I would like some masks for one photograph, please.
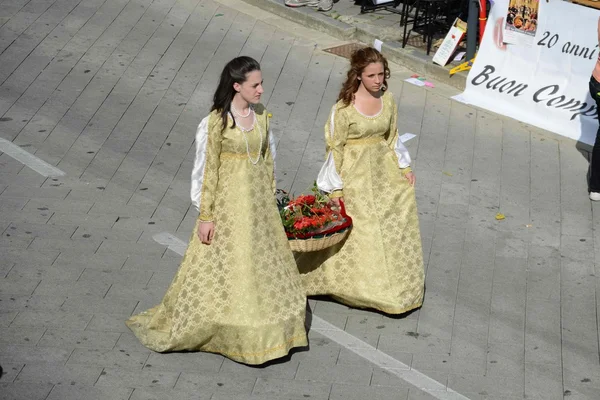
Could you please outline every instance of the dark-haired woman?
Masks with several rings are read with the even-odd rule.
[[[391,93],[386,90],[386,79],[390,77],[387,61],[375,48],[357,50],[352,56],[350,70],[325,127],[325,134],[328,156],[317,182],[320,189],[330,193],[331,197],[343,200],[347,211],[353,220],[353,227],[345,241],[336,246],[317,252],[298,255],[297,261],[308,295],[328,295],[349,306],[376,309],[389,314],[401,314],[421,306],[424,292],[424,275],[421,241],[414,189],[415,177],[410,167],[411,160],[408,151],[399,138],[397,128],[397,106]]]
[[[199,213],[195,229],[180,267],[161,303],[157,306],[131,318],[126,323],[145,346],[156,351],[198,350],[219,353],[236,361],[249,364],[260,364],[286,355],[292,347],[307,345],[305,325],[306,299],[294,259],[281,223],[274,195],[274,142],[270,132],[267,110],[259,103],[263,88],[259,63],[249,57],[238,57],[227,64],[222,72],[210,114],[200,122],[196,136],[196,156],[192,175],[191,198]]]

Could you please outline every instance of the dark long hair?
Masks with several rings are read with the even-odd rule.
[[[352,55],[350,68],[347,74],[347,78],[343,85],[338,97],[338,101],[342,100],[345,106],[350,105],[354,99],[354,94],[358,90],[360,83],[358,79],[366,67],[370,64],[380,62],[384,68],[384,80],[382,90],[387,89],[387,80],[390,76],[390,71],[387,60],[379,51],[372,47],[366,47],[356,50]]]
[[[218,85],[213,97],[213,104],[211,108],[211,112],[216,110],[221,114],[223,130],[227,125],[228,114],[231,109],[231,103],[236,93],[233,87],[234,83],[242,84],[246,81],[248,73],[260,70],[260,64],[253,58],[246,56],[240,56],[228,62],[222,71]],[[234,118],[232,128],[236,126]]]

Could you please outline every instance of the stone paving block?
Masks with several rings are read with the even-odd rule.
[[[106,240],[128,242],[137,242],[143,232],[140,230],[107,229],[100,229],[88,227],[78,227],[71,237],[74,240],[84,240],[88,239],[97,240]]]
[[[8,211],[11,212],[22,210],[23,208],[30,200],[23,198],[4,198],[0,204],[0,212]],[[6,187],[0,184],[0,195]]]
[[[11,344],[0,344],[0,352],[2,356],[3,363],[12,363],[39,364],[64,364],[69,357],[71,350],[51,347],[13,345]]]
[[[13,236],[36,237],[60,237],[69,238],[75,232],[76,228],[75,226],[61,226],[41,224],[27,224],[23,223],[19,224],[11,223],[5,233],[9,233]]]
[[[127,259],[127,255],[111,254],[95,254],[82,256],[81,253],[73,251],[74,252],[61,252],[54,262],[53,266],[83,266],[88,269],[106,269],[115,270],[119,269],[123,266]]]
[[[411,370],[390,369],[374,368],[371,382],[371,386],[382,386],[402,388],[410,388],[414,385],[410,382],[417,382],[416,378],[421,388],[440,390],[440,388],[446,388],[449,373],[437,371],[418,371],[428,378],[423,378],[423,376]]]
[[[136,388],[127,400],[187,400],[191,399],[198,400],[210,400],[214,399],[211,392],[203,392],[191,391],[193,392],[175,390],[173,389],[153,388],[149,389],[145,388]]]
[[[122,268],[125,271],[135,271],[139,270],[146,271],[157,271],[162,273],[167,271],[176,272],[177,268],[179,267],[180,261],[172,258],[163,258],[147,257],[143,255],[136,255],[128,257]]]
[[[152,352],[143,368],[148,370],[189,372],[213,374],[219,372],[225,358],[217,354],[201,352],[186,353],[169,353],[161,354]],[[223,370],[223,372],[229,373],[235,370],[243,369],[240,374],[247,375],[249,367],[245,366],[241,366],[238,368],[229,368],[229,370]]]
[[[403,389],[392,387],[388,387],[368,386],[366,387],[358,385],[334,384],[332,387],[329,399],[334,400],[362,400],[366,399],[379,400],[403,400],[408,398],[409,388]]]
[[[5,233],[0,236],[0,248],[25,249],[30,245],[34,238],[33,237],[13,236],[9,233]]]
[[[0,197],[5,198],[23,198],[46,199],[55,199],[64,200],[69,193],[71,189],[63,188],[37,188],[14,186],[10,186],[4,191]]]
[[[423,353],[419,354],[413,354],[411,368],[420,371],[437,371],[447,373],[467,373],[476,374],[486,370],[486,360],[484,357],[480,358],[470,357],[463,357],[454,355],[434,354],[428,354]]]
[[[377,348],[385,353],[392,350],[406,352],[417,353],[422,352],[444,354],[448,354],[450,351],[451,341],[439,338],[432,335],[422,334],[418,334],[411,332],[405,334],[402,336],[395,336],[381,335],[379,341]]]
[[[511,377],[517,380],[523,379],[524,369],[524,351],[523,347],[516,344],[502,344],[490,343],[488,349],[488,355],[486,376],[491,378],[498,377]]]
[[[199,374],[182,372],[175,386],[175,389],[185,391],[205,393],[208,392],[234,394],[246,394],[251,393],[257,379],[256,377],[241,375],[234,375],[223,373],[215,374]]]
[[[74,265],[62,266],[55,266],[51,265],[43,266],[25,263],[20,264],[16,264],[15,267],[10,270],[7,277],[17,279],[35,279],[47,281],[76,281],[81,275],[85,267],[79,267]]]
[[[63,282],[58,282],[42,281],[36,289],[35,294],[38,295],[57,296],[61,295],[78,296],[84,297],[85,296],[91,296],[95,298],[102,298],[108,291],[110,287],[110,283],[98,283],[93,285],[88,282],[69,282],[68,286]]]
[[[310,398],[325,399],[329,397],[332,385],[330,383],[326,383],[310,381],[302,381],[288,380],[277,378],[265,378],[259,377],[256,381],[256,383],[252,392],[254,395],[267,396],[274,396],[278,398],[284,397],[301,398],[306,398],[306,396],[310,396]]]
[[[64,201],[64,199],[42,199],[32,198],[23,209],[25,211],[33,211],[37,210],[41,211],[58,212],[82,213],[83,214],[87,213],[93,205],[93,202],[81,201]]]
[[[61,310],[72,312],[101,313],[107,313],[109,312],[127,314],[132,312],[135,308],[137,304],[137,301],[132,299],[122,299],[102,298],[94,296],[82,295],[78,293],[69,296],[61,306]]]
[[[123,216],[151,217],[154,211],[155,211],[155,207],[125,206],[116,206],[108,202],[96,202],[91,208],[88,213],[92,215],[117,214]]]
[[[178,380],[180,374],[176,372],[140,371],[136,371],[126,367],[105,368],[96,384],[97,387],[107,386],[116,387],[139,388],[139,387],[150,388],[172,388]]]
[[[83,348],[75,348],[72,353],[68,361],[67,365],[78,364],[104,367],[108,369],[125,369],[132,372],[140,372],[151,351],[139,352],[127,351],[123,349],[105,349]],[[114,376],[118,375],[117,371],[113,370],[109,375]]]
[[[15,265],[16,264],[11,261],[3,261],[5,262],[0,262],[0,278],[6,278]]]
[[[358,365],[362,366],[367,365],[365,359],[349,349],[343,348],[339,351],[339,356],[337,360],[337,364],[342,365],[347,365],[349,366]],[[406,365],[406,368],[409,369],[413,358],[413,354],[396,351],[391,353],[385,353],[389,356]]]
[[[291,350],[289,354],[292,360],[301,362],[307,360],[317,365],[328,365],[332,366],[336,364],[339,357],[341,346],[335,342],[318,334],[312,334],[310,332],[308,338],[309,344],[308,348],[296,348]],[[312,352],[308,349],[313,349],[316,350]]]
[[[152,277],[148,283],[148,287],[157,288],[163,288],[166,290],[172,282],[177,271],[178,270],[174,269],[170,271],[161,271],[153,273]]]
[[[562,374],[560,365],[544,364],[535,364],[527,363],[525,366],[525,395],[528,398],[543,400],[563,399],[563,395]]]
[[[136,230],[139,229],[143,230],[149,227],[171,232],[176,230],[179,225],[181,221],[175,220],[169,220],[154,218],[132,217],[117,217],[112,228],[123,229],[132,229]]]
[[[561,340],[560,317],[560,302],[548,301],[533,299],[527,301],[527,318],[525,330],[525,362],[532,363],[538,363],[559,364],[561,359]]]
[[[57,225],[81,226],[105,229],[109,229],[114,225],[117,220],[118,216],[93,216],[83,213],[55,212],[52,216],[47,218],[48,224]]]
[[[452,336],[452,328],[453,324],[454,308],[451,306],[436,305],[435,307],[423,307],[420,311],[418,322],[418,330],[412,331],[424,336],[429,335],[445,340],[451,340]]]
[[[120,335],[117,342],[114,347],[114,350],[123,350],[127,352],[135,352],[144,353],[148,351],[149,349],[143,345],[135,335],[128,329],[123,332]],[[181,372],[179,369],[171,369],[167,368],[164,370],[169,370]],[[125,317],[121,322],[124,324],[129,317]],[[162,370],[162,368],[154,368],[153,371],[158,371]],[[154,354],[152,351],[150,354]],[[147,365],[145,363],[144,367]]]
[[[4,222],[10,222],[16,224],[45,224],[50,220],[54,213],[48,211],[26,212],[21,210],[19,211],[2,212],[0,215],[0,219]],[[3,201],[1,197],[0,195],[0,201]]]
[[[30,279],[8,278],[0,279],[0,295],[4,296],[7,295],[19,295],[23,296],[27,295],[31,295],[40,283],[40,279]]]
[[[312,312],[312,315],[325,320],[329,323],[335,326],[340,329],[344,330],[346,326],[348,317],[347,315],[327,312],[320,312],[318,313]]]
[[[107,299],[115,299],[115,301],[126,299],[156,303],[160,302],[165,293],[165,288],[155,288],[153,287],[113,284],[106,296]]]
[[[253,376],[267,378],[273,378],[294,379],[297,373],[300,361],[290,359],[290,357],[286,357],[280,362],[272,362],[262,366],[250,367],[237,363],[224,357],[219,373],[252,377]]]
[[[300,363],[295,379],[298,380],[320,382],[352,383],[368,385],[371,380],[373,370],[372,366],[366,363],[361,366],[351,365],[319,366],[311,362],[305,360]]]
[[[7,311],[2,308],[0,311],[0,327],[8,327],[12,322],[18,313],[17,311]]]
[[[46,179],[46,177],[39,174],[38,173],[27,168],[23,168],[18,174],[12,174],[4,171],[4,165],[1,170],[4,172],[0,172],[0,184],[5,188],[9,186],[39,187],[43,184]],[[15,198],[11,199],[14,204],[18,204],[19,200],[23,200],[24,199]],[[31,171],[37,175],[36,177],[29,176],[29,173],[25,173],[25,171]],[[0,209],[1,210],[7,206],[4,203]],[[8,199],[2,202],[5,203]],[[18,208],[21,209],[22,207]]]
[[[9,344],[21,345],[26,346],[34,346],[37,344],[44,333],[45,329],[36,327],[19,327],[14,326],[6,328],[0,328],[0,343]]]
[[[147,285],[154,274],[150,271],[126,271],[91,269],[86,269],[78,280],[82,282],[97,283],[99,282],[111,284],[117,283],[123,285],[133,284],[136,285]]]
[[[35,295],[31,296],[27,295],[21,296],[8,294],[0,296],[0,301],[3,310],[7,311],[11,310],[18,311],[28,310],[33,311],[58,311],[65,300],[65,296],[41,296]]]
[[[83,330],[87,325],[91,319],[91,314],[86,314],[72,313],[61,311],[21,311],[11,324],[14,326],[34,326],[52,328],[69,327],[70,329]]]
[[[474,329],[470,327],[458,329],[456,324],[453,333],[451,348],[451,355],[463,358],[486,359],[488,339],[487,338],[488,327],[484,326],[478,329]]]
[[[1,383],[10,383],[14,381],[14,380],[26,364],[18,363],[14,363],[10,364],[4,363],[2,365],[2,372],[0,376]]]
[[[49,384],[14,383],[8,383],[0,382],[0,390],[2,393],[3,399],[10,400],[45,400],[53,387],[53,385]]]
[[[524,379],[518,380],[513,377],[488,377],[480,375],[449,374],[448,379],[448,386],[459,393],[470,392],[480,393],[485,392],[486,395],[493,396],[522,396],[524,392]]]
[[[45,364],[38,365],[28,364],[23,369],[17,377],[15,382],[46,383],[57,385],[92,385],[98,380],[103,367],[79,365]]]
[[[33,250],[67,250],[67,251],[75,249],[79,252],[85,254],[94,254],[101,246],[103,242],[91,239],[87,241],[76,241],[69,239],[60,239],[44,238],[36,237],[29,247]]]
[[[119,333],[113,332],[76,331],[52,328],[45,331],[38,344],[42,346],[68,348],[87,348],[108,349],[112,349],[115,345],[120,335]]]
[[[93,317],[85,329],[88,331],[111,332],[129,332],[129,330],[125,324],[125,322],[130,316],[130,314],[101,313],[94,313]]]
[[[130,400],[133,390],[129,388],[115,388],[94,387],[86,385],[62,386],[56,385],[52,390],[46,399],[47,400],[77,400],[85,398],[87,400]]]

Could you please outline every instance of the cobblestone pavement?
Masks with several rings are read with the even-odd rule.
[[[0,398],[31,400],[201,399],[226,400],[338,399],[343,400],[416,399],[599,399],[598,304],[600,240],[598,206],[589,204],[586,187],[587,153],[575,142],[451,100],[457,90],[437,83],[435,88],[418,87],[402,81],[413,73],[394,66],[390,88],[398,100],[400,131],[418,135],[408,143],[418,178],[417,192],[427,272],[424,308],[398,319],[318,299],[309,301],[314,316],[310,347],[293,352],[289,358],[260,368],[241,365],[210,353],[156,354],[142,347],[124,325],[124,319],[159,302],[181,259],[181,243],[188,240],[195,217],[188,195],[195,128],[208,109],[218,74],[226,61],[242,53],[261,60],[266,88],[264,100],[272,114],[278,142],[278,186],[297,193],[309,187],[324,158],[323,126],[345,74],[347,60],[321,51],[340,42],[235,0],[0,0],[0,139],[0,318]],[[13,157],[16,151],[27,152],[65,173],[44,177],[44,164],[36,172]],[[173,240],[157,243],[156,233]]]

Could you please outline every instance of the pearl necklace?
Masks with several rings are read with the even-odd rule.
[[[253,123],[252,128],[246,130],[242,126],[238,124],[239,127],[244,137],[246,145],[247,153],[249,160],[253,165],[257,164],[260,158],[263,145],[263,137],[262,132],[258,123],[257,124],[256,115],[253,109],[251,107],[248,116],[249,116],[251,111],[253,115]],[[253,160],[251,156],[249,143],[248,138],[246,132],[251,131],[256,126],[260,139],[260,144],[258,150],[257,158]],[[232,108],[233,111],[233,105]]]
[[[250,116],[250,115],[253,110],[252,106],[249,106],[248,108],[248,112],[246,115],[242,115],[233,105],[231,102],[231,106],[230,106],[233,113],[234,114],[242,118],[246,118]]]

